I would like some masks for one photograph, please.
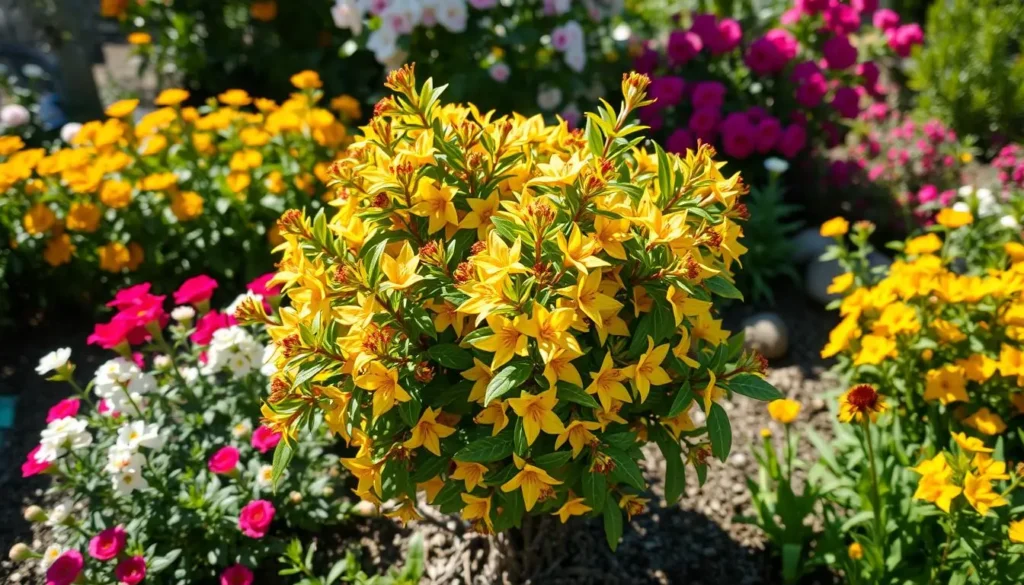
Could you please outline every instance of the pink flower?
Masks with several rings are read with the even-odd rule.
[[[805,61],[795,66],[791,76],[793,80],[797,85],[795,100],[801,105],[808,108],[817,106],[827,93],[828,87],[827,80],[817,65],[812,61]]]
[[[949,206],[953,201],[956,197],[957,193],[955,190],[948,190],[941,193],[939,198],[941,205],[945,206]]]
[[[273,519],[275,511],[273,504],[265,500],[256,500],[247,504],[241,509],[239,517],[239,527],[243,534],[251,538],[259,539],[265,536]]]
[[[639,55],[634,58],[632,69],[638,72],[650,75],[657,68],[660,58],[660,54],[648,44],[645,44],[642,49]]]
[[[825,62],[828,68],[835,70],[844,70],[854,65],[857,59],[857,49],[852,45],[847,36],[842,35],[829,38],[823,45],[823,54]]]
[[[199,275],[185,280],[174,294],[174,302],[179,305],[188,304],[198,304],[209,300],[218,286],[217,280],[205,275]]]
[[[95,559],[102,561],[107,561],[116,557],[124,550],[127,540],[127,533],[121,525],[109,528],[100,532],[89,541],[88,549],[89,555]]]
[[[681,155],[685,154],[686,150],[694,147],[696,143],[694,136],[687,129],[679,128],[668,137],[665,145],[667,151]]]
[[[46,572],[46,585],[69,585],[75,581],[81,573],[84,566],[84,560],[82,554],[76,550],[68,550],[59,556],[50,566]]]
[[[235,447],[229,446],[225,446],[216,452],[208,461],[208,467],[210,471],[216,474],[227,474],[235,470],[239,461],[239,452]]]
[[[46,421],[48,423],[63,418],[77,416],[80,406],[80,400],[76,398],[68,398],[59,402],[49,409]]]
[[[642,108],[638,111],[638,118],[641,124],[647,126],[653,131],[659,131],[664,125],[664,119],[659,110],[652,105]]]
[[[851,34],[857,31],[860,27],[861,21],[859,13],[852,7],[848,5],[836,3],[830,6],[824,14],[824,19],[828,30],[840,35]]]
[[[115,308],[119,310],[123,310],[135,304],[140,299],[149,295],[151,287],[151,283],[143,283],[118,290],[113,300],[107,303],[108,307]]]
[[[671,33],[668,40],[667,53],[670,63],[677,66],[684,65],[697,55],[703,49],[703,44],[700,37],[695,32],[676,30]]]
[[[120,561],[115,568],[114,573],[119,582],[129,585],[136,585],[145,579],[146,573],[146,564],[145,559],[141,556],[135,556]]]
[[[873,182],[878,180],[884,176],[886,168],[882,165],[874,165],[869,169],[868,174],[868,179]]]
[[[682,77],[674,76],[661,76],[651,80],[649,95],[657,100],[652,106],[658,109],[663,109],[677,105],[682,99],[685,86],[685,83]]]
[[[901,57],[909,57],[912,47],[923,43],[923,32],[918,24],[912,23],[913,24],[903,25],[895,29],[891,29],[887,31],[888,43],[890,47],[895,53]]]
[[[504,84],[510,77],[511,71],[508,65],[503,62],[495,62],[488,70],[489,74],[493,80]]]
[[[212,310],[200,317],[197,322],[195,331],[191,334],[190,339],[192,342],[200,345],[206,345],[211,341],[214,333],[218,330],[235,325],[237,322],[233,316]]]
[[[864,86],[871,90],[875,89],[879,79],[880,71],[877,65],[872,61],[868,61],[863,63],[858,64],[855,73],[863,79]]]
[[[132,331],[129,336],[141,335],[145,339],[150,336],[145,327],[152,323],[158,326],[162,329],[166,324],[169,318],[164,309],[163,304],[166,297],[146,294],[138,297],[131,304],[120,309],[120,312],[111,320],[123,322],[133,329],[142,331]]]
[[[848,119],[855,119],[859,113],[859,95],[853,88],[847,87],[841,87],[836,90],[831,102],[831,106],[838,112],[841,117]]]
[[[719,21],[717,26],[718,34],[711,43],[707,44],[712,54],[718,55],[730,52],[740,45],[743,32],[740,23],[733,19],[727,18]]]
[[[899,25],[900,19],[899,15],[891,9],[883,8],[875,12],[872,20],[873,26],[886,32],[896,28]]]
[[[268,427],[260,425],[253,433],[251,437],[251,445],[261,453],[265,453],[275,448],[283,436],[279,433],[274,431]]]
[[[794,7],[803,13],[811,15],[821,12],[828,8],[829,4],[829,0],[796,0]]]
[[[874,102],[867,107],[866,116],[869,120],[880,121],[885,120],[889,113],[888,106],[882,102]]]
[[[120,416],[120,412],[113,410],[112,405],[109,399],[102,399],[97,406],[97,411],[102,415],[106,415],[116,419]]]
[[[780,17],[780,22],[782,25],[789,26],[796,24],[801,18],[803,14],[798,8],[794,7],[785,11]]]
[[[917,194],[918,201],[921,203],[928,203],[939,198],[939,192],[936,186],[931,184],[927,184],[920,188]]]
[[[104,349],[113,349],[123,344],[130,344],[129,334],[133,334],[132,339],[137,343],[144,341],[145,337],[140,339],[136,337],[131,324],[114,319],[110,323],[102,324],[95,324],[94,331],[87,339],[87,343],[91,345],[98,345]]]
[[[852,171],[856,166],[850,162],[837,160],[830,163],[828,175],[828,180],[831,185],[838,187],[843,187],[849,184]]]
[[[774,117],[769,116],[760,120],[757,124],[755,130],[755,146],[757,151],[762,154],[766,154],[776,146],[782,134],[782,127],[780,122]]]
[[[764,38],[760,38],[752,43],[749,47],[744,57],[744,61],[753,72],[759,75],[767,75],[777,73],[783,69],[785,65],[785,60],[776,46],[770,41]]]
[[[721,83],[714,81],[705,81],[695,84],[691,98],[691,103],[695,109],[708,107],[715,108],[719,108],[723,105],[726,92],[726,87]]]
[[[878,9],[879,0],[851,0],[851,5],[856,12],[863,15],[870,15]]]
[[[733,113],[726,117],[721,126],[723,149],[726,155],[733,158],[742,159],[746,158],[753,153],[755,146],[755,128],[744,113]]]
[[[717,127],[721,116],[719,109],[710,107],[696,109],[692,114],[688,122],[688,128],[693,132],[700,137],[707,137],[713,134]]]
[[[776,46],[785,60],[787,62],[795,58],[799,48],[799,44],[797,40],[789,31],[782,29],[772,29],[767,32],[764,37]]]
[[[717,17],[713,14],[694,14],[692,17],[692,24],[690,30],[699,37],[703,46],[709,47],[718,40],[719,32],[717,24]]]
[[[41,448],[41,445],[38,445],[30,451],[21,467],[23,478],[27,478],[44,472],[49,469],[51,462],[41,462],[36,459],[37,454]]]
[[[220,585],[252,585],[254,577],[253,572],[243,565],[237,564],[224,570],[220,576]]]
[[[783,132],[778,145],[779,152],[786,158],[794,158],[805,146],[807,137],[805,129],[800,125],[794,123],[787,126]]]

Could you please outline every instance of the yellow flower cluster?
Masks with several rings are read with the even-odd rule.
[[[618,113],[608,104],[582,132],[545,124],[541,117],[497,116],[468,107],[440,104],[431,80],[417,88],[411,67],[389,75],[388,87],[398,93],[381,101],[369,126],[330,171],[338,194],[332,219],[290,211],[281,218],[282,256],[277,277],[291,303],[269,327],[279,369],[264,414],[268,423],[292,434],[316,410],[324,411],[327,425],[360,451],[342,462],[360,481],[355,493],[368,502],[399,501],[396,517],[414,519],[417,490],[443,511],[458,511],[484,531],[507,529],[527,511],[559,515],[605,514],[611,543],[621,515],[642,511],[644,481],[636,464],[641,444],[654,439],[668,456],[678,498],[685,458],[703,472],[706,456],[728,454],[728,419],[718,402],[730,391],[766,400],[780,397],[759,375],[764,363],[732,343],[713,312],[712,295],[736,296],[729,270],[745,249],[738,243],[744,186],[737,175],[725,177],[707,145],[682,157],[638,148],[640,128],[628,122],[629,114],[646,101],[647,77],[633,74],[623,80],[624,101]],[[703,411],[708,426],[700,428],[691,417],[694,407]]]
[[[112,274],[137,268],[146,254],[159,247],[158,262],[185,258],[193,267],[208,268],[207,261],[234,240],[233,249],[258,253],[261,240],[267,256],[270,245],[280,242],[273,233],[266,233],[284,208],[306,204],[326,191],[326,170],[336,151],[351,142],[345,124],[359,108],[346,95],[331,101],[342,109],[336,113],[318,106],[320,80],[315,72],[307,71],[292,77],[298,92],[282,104],[251,97],[242,90],[229,90],[199,108],[185,106],[191,95],[185,89],[166,89],[155,100],[156,109],[141,116],[138,100],[121,100],[106,108],[107,119],[86,123],[66,146],[52,150],[29,149],[16,137],[0,137],[0,219],[24,255],[40,254],[48,265],[59,266],[78,258]]]
[[[917,415],[930,405],[942,405],[958,422],[986,435],[997,435],[1006,430],[1008,418],[1024,414],[1024,353],[1020,349],[1024,336],[1024,248],[1018,240],[1004,243],[991,266],[963,266],[947,249],[940,231],[909,238],[902,246],[902,252],[881,279],[850,271],[835,278],[828,292],[843,295],[837,306],[842,320],[830,333],[829,341],[820,354],[825,358],[840,356],[840,367],[859,381],[901,380],[902,387],[886,393],[902,400],[902,406]],[[971,225],[972,219],[968,212],[949,212],[938,219],[943,231]],[[846,226],[838,230],[834,219],[821,228],[837,239],[839,257],[857,257],[845,247]]]

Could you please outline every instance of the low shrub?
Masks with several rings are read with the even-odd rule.
[[[502,532],[538,515],[602,517],[610,546],[618,545],[624,520],[645,510],[645,482],[638,466],[642,445],[654,441],[667,459],[666,499],[676,501],[683,495],[686,467],[691,464],[703,484],[709,456],[725,461],[731,448],[731,428],[722,402],[735,393],[768,400],[780,394],[763,379],[764,359],[744,352],[739,337],[730,337],[714,314],[714,298],[739,296],[729,277],[742,249],[739,200],[745,189],[738,175],[724,177],[708,146],[680,156],[642,149],[640,128],[628,121],[631,112],[647,103],[647,76],[631,74],[622,79],[623,104],[589,115],[586,131],[545,125],[540,117],[476,117],[472,108],[442,104],[431,79],[418,86],[411,67],[389,75],[388,87],[395,91],[331,173],[339,198],[335,216],[288,211],[279,222],[286,241],[277,278],[291,304],[274,317],[251,316],[266,323],[274,342],[276,373],[264,415],[270,426],[285,434],[313,426],[321,412],[330,428],[360,450],[342,463],[359,479],[357,495],[375,505],[392,499],[388,514],[406,521],[420,517],[415,504],[418,491],[443,513],[459,512],[481,532]],[[279,444],[280,461],[287,461],[292,443]]]
[[[209,309],[216,281],[202,276],[187,280],[173,295],[176,307],[167,314],[165,296],[152,294],[148,283],[121,290],[109,304],[117,311],[109,323],[97,324],[89,341],[117,354],[100,366],[84,388],[69,349],[59,349],[40,359],[37,373],[70,385],[74,395],[52,406],[38,446],[29,453],[22,467],[22,476],[50,475],[46,510],[34,505],[26,511],[26,519],[49,525],[46,546],[37,551],[18,544],[11,554],[18,560],[35,559],[47,583],[68,584],[73,582],[172,583],[252,583],[253,571],[268,571],[289,540],[310,530],[322,530],[344,518],[348,504],[340,497],[342,475],[324,432],[311,432],[293,449],[293,465],[286,474],[273,475],[270,456],[283,435],[259,423],[260,401],[274,367],[264,362],[265,340],[261,333],[237,325],[231,313]],[[272,306],[280,296],[261,280],[235,304]]]

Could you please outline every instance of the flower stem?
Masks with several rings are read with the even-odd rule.
[[[865,418],[862,423],[862,427],[864,431],[869,463],[869,467],[872,484],[872,504],[874,515],[874,521],[876,537],[876,542],[881,546],[883,562],[883,572],[884,570],[884,560],[887,555],[885,540],[884,527],[882,519],[882,512],[880,500],[880,492],[872,438],[870,430],[870,423],[868,418]]]

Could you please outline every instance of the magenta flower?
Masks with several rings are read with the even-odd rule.
[[[84,559],[80,552],[76,550],[69,550],[60,555],[46,571],[46,585],[71,585],[79,576],[84,566]]]
[[[42,462],[36,459],[36,455],[41,448],[41,445],[38,445],[27,454],[25,462],[21,465],[22,477],[25,478],[30,477],[44,472],[49,469],[51,462]]]
[[[726,87],[721,83],[714,81],[704,81],[696,84],[691,97],[691,103],[695,109],[704,108],[721,108],[724,102],[726,91]]]
[[[742,38],[742,29],[740,23],[733,19],[727,18],[719,21],[717,26],[718,30],[718,34],[709,45],[709,49],[712,54],[718,55],[730,52],[740,45]]]
[[[102,561],[107,561],[116,557],[123,551],[126,546],[127,540],[127,533],[121,525],[109,528],[100,532],[89,541],[88,549],[89,555],[95,559]]]
[[[667,53],[669,60],[672,65],[679,66],[684,65],[695,57],[702,50],[703,46],[701,39],[697,34],[690,31],[686,31],[676,30],[671,33],[668,40]]]
[[[890,9],[885,8],[875,11],[872,22],[875,27],[884,31],[887,32],[899,26],[900,18],[896,12]]]
[[[692,114],[688,122],[688,128],[699,137],[707,137],[713,135],[718,126],[721,115],[719,108],[710,107],[696,109]]]
[[[794,123],[787,126],[783,132],[778,145],[779,152],[786,158],[794,158],[805,146],[807,137],[805,129],[800,125]]]
[[[733,113],[726,117],[721,126],[723,149],[727,156],[738,159],[744,159],[751,155],[755,148],[755,128],[744,113]]]
[[[190,339],[193,343],[200,345],[208,345],[212,339],[214,333],[218,330],[235,325],[237,322],[233,316],[212,310],[200,317],[197,322],[195,331],[191,334]]]
[[[671,134],[666,141],[665,147],[667,151],[680,155],[684,155],[687,149],[691,149],[697,144],[693,134],[686,129],[680,128]]]
[[[145,559],[141,556],[134,556],[120,561],[115,568],[114,574],[118,581],[127,585],[136,585],[145,579],[146,573],[146,566]]]
[[[656,100],[652,107],[659,109],[663,109],[677,105],[682,99],[685,87],[685,83],[682,77],[674,76],[662,76],[652,79],[650,86],[649,95]]]
[[[208,301],[212,296],[214,291],[218,286],[217,281],[210,277],[205,275],[199,275],[185,280],[174,294],[174,302],[179,305],[188,304],[197,304]]]
[[[217,474],[225,474],[230,473],[236,469],[240,457],[239,452],[235,447],[229,446],[225,446],[216,452],[208,461],[208,467],[211,472]]]
[[[243,565],[237,564],[224,570],[220,576],[220,585],[252,585],[254,577],[252,571]]]
[[[824,43],[823,50],[823,55],[827,68],[835,70],[844,70],[856,64],[857,56],[857,50],[845,35],[831,37]]]
[[[80,400],[77,398],[69,398],[60,401],[49,409],[46,420],[47,423],[63,418],[72,417],[76,416],[80,408]]]
[[[855,119],[858,115],[860,110],[859,103],[859,95],[853,88],[847,87],[841,87],[836,90],[831,102],[831,106],[838,112],[841,117],[848,119]]]
[[[275,512],[274,506],[271,502],[264,500],[256,500],[247,504],[241,509],[239,517],[239,527],[243,534],[251,538],[258,539],[265,536],[273,519]]]
[[[281,433],[274,431],[268,427],[262,425],[253,432],[251,439],[251,445],[261,453],[265,453],[274,448],[280,441],[282,437]]]
[[[782,127],[780,122],[774,117],[769,116],[760,120],[757,124],[755,130],[755,148],[760,154],[765,154],[772,150],[777,145],[782,134]]]

